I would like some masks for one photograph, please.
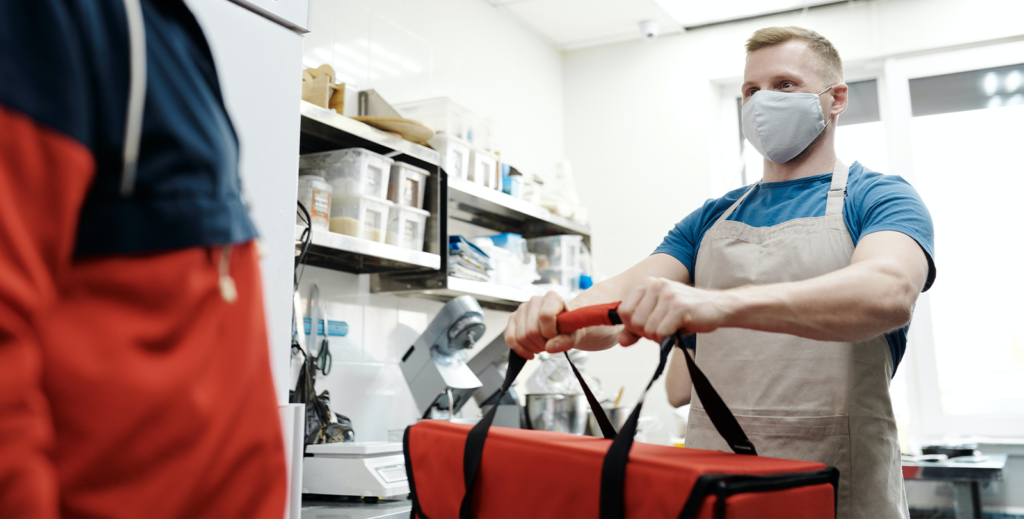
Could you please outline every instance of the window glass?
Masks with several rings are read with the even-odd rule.
[[[917,117],[955,112],[1024,104],[1024,64],[913,79],[909,80],[911,93],[911,104],[913,116]]]
[[[1024,105],[964,111],[965,101],[945,92],[946,104],[916,104],[938,114],[913,117],[911,125],[912,148],[917,186],[934,219],[937,275],[935,286],[930,291],[934,346],[942,412],[947,415],[1024,415],[1024,283],[1020,277],[1020,197],[1024,189],[1024,169],[1019,150],[1024,138]],[[941,97],[934,92],[924,93],[922,85],[942,86],[939,81],[912,86],[912,96],[925,95],[931,103]],[[985,81],[988,72],[972,76]]]
[[[876,122],[881,121],[880,114],[877,80],[872,80],[848,83],[848,109],[838,118],[839,126]]]

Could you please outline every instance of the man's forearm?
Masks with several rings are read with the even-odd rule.
[[[888,263],[867,261],[821,276],[804,281],[738,288],[721,292],[727,315],[723,327],[735,327],[789,334],[822,341],[860,341],[897,328],[909,322],[920,286],[900,269]]]

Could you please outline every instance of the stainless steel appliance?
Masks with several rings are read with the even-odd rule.
[[[510,349],[504,339],[504,334],[499,334],[492,342],[478,352],[467,364],[483,385],[472,394],[476,402],[483,412],[487,412],[490,406],[499,405],[493,425],[514,428],[520,428],[524,415],[523,409],[519,402],[519,398],[514,389],[510,388],[507,394],[498,401],[498,397],[506,374]]]
[[[588,419],[589,406],[584,394],[555,394],[526,394],[526,408],[527,424],[530,429],[551,431],[582,435],[585,431]]]
[[[465,295],[454,298],[445,305],[424,332],[404,354],[400,366],[422,418],[449,418],[456,413],[482,384],[467,364],[466,352],[483,334],[486,329],[483,320],[483,312],[478,303],[473,297]]]
[[[602,405],[604,411],[615,431],[619,431],[627,419],[629,414],[632,410],[632,406],[607,406]],[[588,421],[587,434],[598,437],[602,437],[601,429],[593,412],[588,406]]]

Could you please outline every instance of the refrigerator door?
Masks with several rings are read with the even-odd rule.
[[[308,9],[309,0],[229,0],[296,32],[302,34],[309,32]]]

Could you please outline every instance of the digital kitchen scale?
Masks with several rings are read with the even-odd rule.
[[[323,494],[347,496],[386,498],[408,494],[409,490],[402,443],[372,442],[348,442],[308,445],[305,450],[306,454],[303,463],[302,492],[309,494]]]

